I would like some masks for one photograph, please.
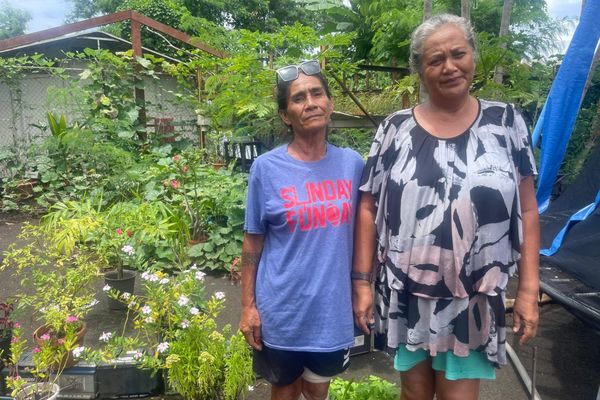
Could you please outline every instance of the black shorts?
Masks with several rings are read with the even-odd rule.
[[[349,348],[331,352],[309,352],[280,350],[267,347],[263,343],[263,350],[259,351],[253,350],[253,368],[255,372],[264,378],[273,385],[278,386],[286,386],[291,384],[304,374],[305,368],[317,375],[324,377],[333,377],[341,373],[346,370],[349,364]]]

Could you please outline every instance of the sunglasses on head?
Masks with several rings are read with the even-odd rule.
[[[278,77],[281,81],[286,82],[292,81],[297,79],[301,70],[307,76],[318,74],[321,70],[319,62],[315,60],[311,60],[309,61],[305,61],[299,64],[295,65],[290,65],[280,68],[276,70]]]

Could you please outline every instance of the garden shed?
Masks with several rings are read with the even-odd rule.
[[[65,114],[68,119],[78,115],[77,97],[69,98],[72,94],[59,90],[67,87],[65,81],[51,72],[61,69],[69,76],[77,76],[86,69],[87,65],[85,58],[75,59],[69,53],[83,53],[85,49],[106,50],[112,53],[124,52],[133,49],[134,55],[150,55],[175,64],[179,62],[176,58],[146,47],[141,47],[141,25],[151,27],[151,31],[163,37],[168,36],[201,49],[217,57],[222,57],[223,53],[196,41],[193,43],[188,35],[138,13],[129,10],[53,28],[0,41],[0,58],[7,60],[33,56],[56,61],[53,65],[22,65],[16,62],[13,73],[18,73],[19,79],[3,79],[0,83],[0,146],[16,146],[23,150],[38,137],[44,134],[43,129],[47,124],[45,111],[50,110]],[[204,118],[199,118],[193,107],[176,99],[176,78],[158,72],[158,79],[144,79],[144,90],[136,90],[136,98],[145,102],[144,117],[149,133],[153,131],[167,136],[176,130],[190,137],[209,122]],[[131,21],[132,41],[98,30],[100,26],[121,21]],[[59,102],[61,109],[56,108]]]

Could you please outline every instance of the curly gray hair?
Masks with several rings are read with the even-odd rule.
[[[414,30],[411,36],[409,63],[412,72],[421,74],[421,64],[424,48],[423,48],[425,40],[442,26],[449,24],[455,25],[464,32],[466,38],[472,49],[474,54],[476,54],[475,33],[469,21],[465,18],[450,14],[439,14],[425,21]]]

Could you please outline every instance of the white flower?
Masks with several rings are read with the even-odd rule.
[[[122,298],[126,300],[130,298],[131,294],[132,293],[127,292],[123,292],[121,295]]]
[[[195,307],[193,307],[190,309],[190,313],[193,315],[198,315],[199,313],[199,309]]]
[[[124,245],[121,250],[125,253],[130,256],[132,256],[136,253],[135,252],[134,248],[130,245]]]
[[[106,292],[112,289],[113,288],[109,285],[107,284],[101,289],[105,292]]]
[[[152,311],[151,307],[147,305],[143,306],[141,310],[142,314],[149,315]]]
[[[189,326],[189,321],[187,320],[183,320],[181,323],[181,327],[184,329],[188,328]]]
[[[84,346],[80,346],[73,349],[72,353],[76,358],[80,357],[83,352],[84,352],[85,348]]]
[[[140,351],[136,351],[133,356],[134,359],[137,360],[141,359],[143,355]]]
[[[195,263],[188,269],[193,270],[197,270],[197,267]]]
[[[249,385],[248,387],[248,391],[254,391],[254,386]]]
[[[93,307],[99,303],[100,302],[96,299],[93,299],[88,306],[89,308]]]
[[[159,280],[158,276],[156,274],[152,273],[152,274],[146,271],[142,273],[141,277],[144,281],[145,280],[152,282],[155,282]]]
[[[107,342],[112,338],[112,332],[103,332],[101,336],[99,338],[100,341]]]
[[[180,295],[179,299],[178,300],[178,304],[181,306],[186,306],[184,305],[188,304],[189,300],[185,295]]]
[[[195,274],[195,278],[198,280],[202,281],[206,275],[205,273],[201,271],[197,271]]]
[[[147,316],[149,317],[146,317],[144,321],[147,323],[153,323],[154,321],[154,320],[151,316]]]
[[[223,292],[217,292],[213,295],[219,300],[223,300],[225,297],[225,293]]]
[[[159,283],[165,285],[163,284],[167,284],[169,283],[169,279],[167,278],[162,278]]]
[[[162,353],[169,349],[169,343],[167,342],[161,342],[157,347],[157,351],[158,353]]]

